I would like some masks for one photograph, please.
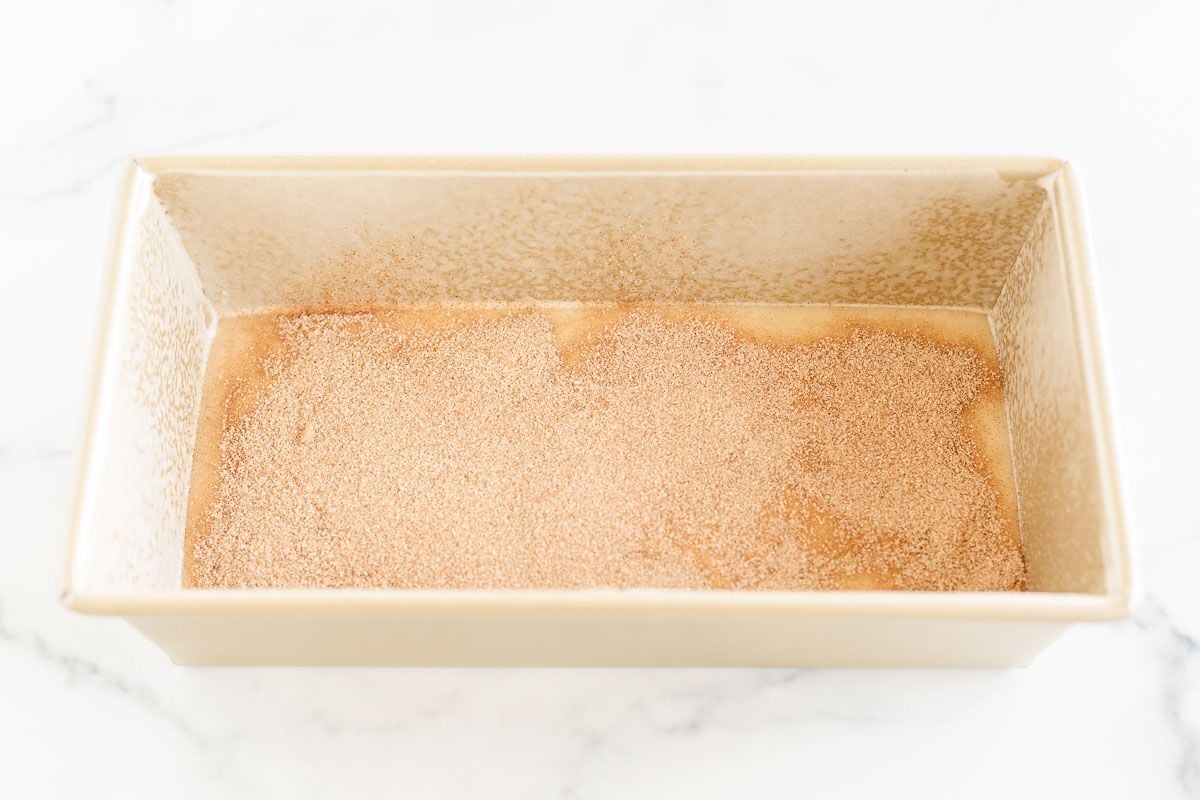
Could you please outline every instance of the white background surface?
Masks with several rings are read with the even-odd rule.
[[[303,797],[338,796],[664,797],[669,796],[1176,797],[1200,794],[1200,436],[1197,429],[1200,166],[1198,7],[1192,3],[864,3],[520,4],[499,5],[250,3],[162,0],[121,4],[9,3],[0,6],[0,678],[0,795],[8,797]],[[1066,155],[1080,167],[1088,189],[1130,524],[1141,561],[1146,596],[1133,622],[1077,628],[1027,670],[1006,672],[705,671],[181,670],[120,622],[70,615],[56,603],[70,478],[99,272],[119,164],[144,152],[359,152],[364,151],[1009,152]]]

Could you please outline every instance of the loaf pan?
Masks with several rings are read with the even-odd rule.
[[[582,157],[149,157],[130,163],[121,187],[103,286],[63,597],[74,611],[124,617],[182,665],[489,665],[1022,666],[1073,623],[1124,618],[1133,593],[1129,551],[1122,522],[1080,189],[1072,166],[1054,158]],[[988,313],[1003,371],[1028,585],[1024,592],[568,590],[207,590],[182,588],[180,579],[192,453],[208,346],[221,316],[295,306],[562,300],[831,304],[969,308]]]

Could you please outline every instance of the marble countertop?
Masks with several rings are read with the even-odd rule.
[[[11,797],[284,797],[367,796],[571,798],[676,796],[1177,797],[1200,794],[1200,528],[1195,302],[1200,282],[1194,238],[1200,215],[1200,110],[1195,101],[1200,10],[1186,3],[1145,2],[1113,9],[1085,3],[830,4],[822,10],[791,3],[481,4],[475,6],[137,0],[123,4],[27,3],[6,9],[0,32],[0,358],[0,794]],[[1132,622],[1078,627],[1022,671],[498,670],[195,670],[178,668],[123,622],[71,615],[57,601],[71,475],[101,259],[120,164],[145,152],[1010,152],[1063,154],[1078,164],[1088,189],[1130,527],[1136,539],[1145,595]]]

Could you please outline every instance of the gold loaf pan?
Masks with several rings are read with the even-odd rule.
[[[1119,502],[1081,196],[1071,165],[1053,158],[666,157],[152,157],[133,161],[123,181],[106,269],[70,540],[63,602],[79,612],[123,616],[182,665],[462,665],[1023,666],[1073,622],[1126,617],[1133,580]],[[183,589],[181,579],[190,474],[206,359],[218,319],[226,315],[293,307],[561,301],[752,303],[964,308],[987,312],[1003,372],[1028,592],[576,590]]]

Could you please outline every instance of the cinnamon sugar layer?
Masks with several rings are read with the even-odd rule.
[[[1000,380],[987,351],[896,326],[850,319],[815,336],[789,336],[779,313],[754,336],[719,313],[653,308],[632,311],[377,312],[282,315],[270,321],[237,360],[210,364],[209,433],[202,422],[190,513],[185,583],[199,587],[569,588],[618,587],[772,589],[881,588],[954,590],[1023,588],[1024,574],[1003,431]]]

